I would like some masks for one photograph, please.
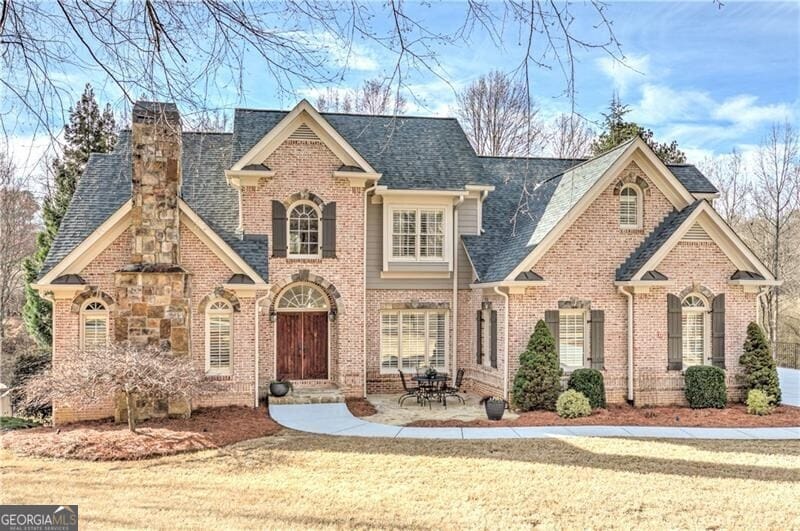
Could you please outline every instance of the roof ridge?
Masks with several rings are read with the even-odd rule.
[[[347,112],[317,111],[323,116],[327,115],[346,116],[369,118],[399,118],[406,119],[408,118],[417,119],[446,120],[457,121],[456,117],[429,116],[396,114],[370,114]],[[235,107],[234,112],[238,111],[257,112],[283,113],[288,114],[291,110],[277,109],[267,109],[247,108]]]
[[[548,160],[571,161],[585,161],[589,159],[584,157],[574,158],[534,156],[527,157],[523,156],[494,155],[478,155],[477,154],[478,158],[491,159],[498,159],[521,160]]]

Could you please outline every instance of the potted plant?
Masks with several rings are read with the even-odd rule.
[[[498,421],[502,419],[507,403],[502,397],[488,396],[482,399],[480,403],[485,406],[486,413],[489,420]]]
[[[286,380],[273,380],[270,384],[270,394],[275,397],[282,397],[286,395],[293,387],[290,381]]]

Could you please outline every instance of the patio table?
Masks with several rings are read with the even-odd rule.
[[[423,374],[412,376],[411,380],[419,383],[420,389],[421,402],[423,405],[426,400],[431,408],[431,397],[443,403],[446,408],[446,401],[440,390],[443,384],[447,383],[450,379],[449,375],[442,373],[438,373],[435,375],[430,376]]]

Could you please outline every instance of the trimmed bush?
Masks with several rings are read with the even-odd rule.
[[[773,409],[773,398],[768,395],[763,391],[759,389],[753,389],[748,392],[746,401],[747,411],[750,414],[762,416],[771,414]]]
[[[747,337],[743,348],[744,352],[740,357],[739,362],[744,370],[745,387],[748,391],[755,389],[761,390],[773,400],[772,405],[778,405],[781,401],[781,392],[779,383],[776,363],[771,354],[769,344],[759,324],[752,322],[747,327]]]
[[[562,374],[554,339],[544,321],[540,320],[536,325],[535,329],[529,340],[526,350],[520,356],[520,365],[514,380],[513,389],[513,403],[516,408],[523,411],[528,411],[536,409],[555,410],[556,406],[556,401],[561,390],[560,378]]]
[[[727,401],[727,391],[725,381],[725,373],[721,368],[710,366],[691,366],[685,372],[685,396],[691,408],[724,408]]]
[[[605,393],[603,375],[599,370],[587,368],[584,368],[573,371],[569,378],[567,386],[568,389],[573,389],[580,392],[588,399],[590,404],[593,409],[606,407]]]
[[[589,416],[592,410],[589,399],[582,393],[573,389],[569,389],[561,394],[557,399],[556,410],[559,416],[563,418],[575,418]]]

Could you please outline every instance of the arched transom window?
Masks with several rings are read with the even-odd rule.
[[[683,363],[684,368],[695,365],[702,365],[705,361],[708,342],[707,338],[708,304],[705,298],[697,294],[689,294],[682,300],[682,341]]]
[[[327,311],[329,307],[329,303],[328,298],[324,292],[317,287],[311,284],[299,284],[287,288],[278,299],[277,310],[296,311]]]
[[[294,204],[289,210],[288,223],[288,233],[289,237],[288,248],[288,256],[307,257],[311,256],[316,257],[319,255],[320,243],[320,213],[316,205],[310,202],[303,201]]]
[[[642,204],[642,198],[641,191],[634,185],[629,184],[623,187],[620,193],[619,200],[619,220],[621,228],[641,228]]]
[[[231,305],[228,301],[220,299],[212,302],[206,308],[206,347],[207,353],[206,360],[207,372],[214,374],[230,374],[232,353],[232,325],[233,313]]]
[[[85,303],[81,312],[81,341],[83,350],[94,350],[106,346],[108,342],[108,310],[106,306],[102,301],[96,300],[90,300]]]

